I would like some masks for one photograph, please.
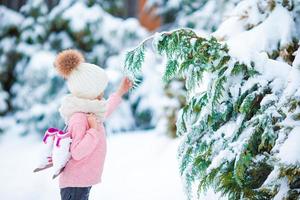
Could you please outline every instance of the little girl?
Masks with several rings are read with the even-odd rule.
[[[111,94],[108,100],[103,99],[103,94],[108,82],[108,77],[103,69],[96,65],[84,62],[84,58],[81,53],[75,50],[66,50],[58,54],[54,64],[59,74],[66,79],[68,88],[71,94],[66,95],[62,100],[59,110],[60,114],[68,126],[67,131],[71,134],[72,142],[70,148],[71,158],[60,175],[59,180],[60,194],[62,200],[88,200],[90,190],[92,186],[100,182],[104,164],[106,152],[106,144],[105,129],[102,122],[113,112],[120,103],[124,94],[132,87],[132,82],[127,78],[123,79],[118,89],[115,93]]]

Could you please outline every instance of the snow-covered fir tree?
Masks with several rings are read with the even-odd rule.
[[[181,109],[177,121],[177,134],[184,137],[179,149],[180,170],[185,182],[188,199],[200,198],[202,194],[210,188],[225,199],[255,199],[259,200],[268,199],[299,199],[300,161],[299,156],[300,150],[298,146],[300,125],[299,121],[300,79],[299,53],[298,44],[300,35],[299,12],[300,7],[299,1],[285,0],[245,0],[240,2],[212,36],[205,38],[198,36],[194,31],[187,29],[180,29],[155,35],[153,45],[158,53],[164,56],[166,60],[164,79],[169,80],[175,77],[183,77],[185,80],[187,104]],[[144,40],[141,45],[128,52],[125,64],[126,73],[134,80],[140,76],[141,68],[144,61],[146,45],[151,38]]]
[[[4,115],[6,113],[11,109],[10,100],[10,89],[13,83],[13,73],[14,67],[20,56],[19,55],[14,46],[17,42],[20,35],[20,24],[23,19],[22,15],[15,12],[7,9],[3,6],[0,6],[0,21],[6,23],[0,23],[0,39],[1,37],[0,44],[0,115]]]
[[[157,7],[156,12],[159,15],[163,18],[165,23],[175,23],[175,26],[193,28],[198,30],[210,32],[216,30],[219,25],[222,21],[230,12],[234,7],[240,0],[205,0],[201,1],[193,0],[148,0],[147,3],[146,8],[150,8],[153,6]]]
[[[209,1],[198,1],[190,0],[186,1],[176,0],[167,1],[155,0],[149,0],[144,9],[148,9],[154,6],[156,14],[162,17],[164,25],[159,29],[163,30],[178,27],[186,27],[193,28],[200,34],[204,36],[216,29],[216,28],[222,21],[222,20],[237,2],[232,0],[218,1],[211,0]],[[144,103],[137,106],[144,112],[148,112],[153,115],[151,122],[159,127],[159,131],[175,136],[176,134],[176,128],[173,121],[177,118],[177,114],[180,109],[185,103],[184,98],[185,88],[179,86],[184,85],[183,80],[177,80],[175,79],[171,82],[162,83],[162,87],[164,88],[162,95],[164,100],[160,105],[161,108],[157,109],[157,105],[147,104],[146,108]],[[144,86],[147,85],[142,83],[137,91],[133,92],[136,97],[140,92],[138,91],[150,90]],[[161,62],[158,58],[154,68],[161,68]],[[151,76],[151,75],[143,73],[143,77],[146,76]],[[142,98],[142,101],[147,101],[147,98]],[[164,111],[162,113],[158,112],[162,110]],[[147,61],[144,62],[148,65]]]
[[[167,99],[167,103],[164,104],[163,109],[164,113],[162,118],[161,116],[158,126],[163,127],[165,128],[161,130],[165,133],[166,133],[172,137],[176,137],[176,123],[178,116],[178,112],[182,106],[186,103],[185,99],[185,95],[186,91],[184,85],[184,80],[180,79],[174,79],[174,81],[170,81],[165,84],[164,85],[164,95],[165,95]]]

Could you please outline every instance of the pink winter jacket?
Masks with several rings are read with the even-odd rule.
[[[99,125],[99,130],[94,129],[89,127],[87,119],[87,114],[82,112],[75,112],[71,117],[68,124],[68,130],[71,134],[72,138],[72,143],[70,148],[71,154],[71,158],[65,167],[64,171],[60,174],[59,179],[59,188],[70,187],[85,187],[93,185],[101,182],[101,177],[104,165],[105,158],[106,152],[106,138],[105,129],[102,122]],[[122,98],[117,93],[113,93],[108,99],[107,106],[107,110],[105,114],[105,119],[109,116],[121,102]]]

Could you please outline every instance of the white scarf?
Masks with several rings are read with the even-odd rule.
[[[107,103],[105,99],[101,100],[95,99],[92,100],[88,99],[79,98],[70,94],[66,95],[62,99],[61,105],[59,109],[60,114],[64,120],[66,125],[68,122],[73,113],[78,112],[90,113],[94,113],[96,116],[98,121],[103,121],[104,119],[104,115],[106,111],[106,103]]]

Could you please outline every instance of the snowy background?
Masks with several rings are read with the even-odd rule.
[[[102,183],[93,186],[90,195],[90,199],[111,199],[138,200],[143,199],[147,200],[156,199],[169,199],[180,200],[185,199],[180,178],[177,169],[178,161],[176,157],[176,153],[179,141],[171,139],[163,135],[158,135],[155,131],[132,132],[127,134],[119,134],[108,138],[108,150],[107,159],[105,165],[105,171],[102,178]],[[40,199],[47,200],[60,199],[58,184],[58,179],[52,180],[52,171],[50,170],[35,174],[31,172],[36,166],[37,160],[41,146],[40,138],[33,135],[28,136],[22,140],[14,133],[1,138],[0,156],[4,162],[1,163],[1,195],[7,199],[21,200],[22,199]]]
[[[276,157],[282,161],[270,175],[264,184],[276,185],[278,192],[274,199],[284,199],[290,190],[287,178],[278,179],[280,166],[299,168],[299,149],[294,141],[299,141],[298,121],[300,108],[296,105],[300,98],[299,82],[300,54],[299,46],[300,26],[300,0],[156,0],[140,1],[126,0],[73,0],[55,1],[27,0],[14,7],[10,1],[0,1],[0,101],[0,190],[1,198],[15,200],[48,200],[59,199],[59,190],[57,180],[51,180],[51,171],[32,174],[37,159],[44,131],[49,127],[63,127],[63,122],[58,113],[60,98],[68,92],[63,79],[58,76],[53,68],[53,63],[56,53],[67,48],[76,48],[82,51],[88,61],[104,67],[111,78],[105,97],[115,90],[123,75],[123,65],[126,52],[139,44],[142,40],[156,32],[167,31],[183,27],[191,28],[201,37],[212,35],[229,46],[229,55],[238,61],[247,65],[258,64],[260,75],[246,80],[236,78],[224,86],[234,94],[239,90],[246,91],[257,83],[273,89],[271,94],[265,96],[261,104],[265,111],[274,115],[277,107],[284,106],[283,111],[288,117],[281,124],[282,130],[273,150]],[[185,200],[186,181],[179,174],[178,146],[187,138],[176,136],[176,123],[178,112],[186,103],[184,81],[179,78],[167,83],[162,82],[162,76],[166,60],[155,53],[155,44],[148,46],[140,85],[128,94],[118,109],[105,124],[108,135],[108,153],[103,176],[103,182],[93,187],[90,194],[91,199],[124,200]],[[212,139],[219,139],[220,143],[216,143],[214,155],[210,169],[216,169],[237,156],[225,144],[219,149],[222,134],[229,138],[240,121],[229,122],[220,128]],[[220,194],[209,189],[206,193],[197,194],[199,199],[214,200],[221,199]],[[207,89],[216,76],[209,75],[204,77],[198,92]],[[292,115],[286,105],[291,103],[295,105]],[[240,141],[244,142],[251,134],[244,134]],[[239,94],[231,98],[237,99]],[[160,39],[157,33],[156,41]],[[299,187],[294,190],[299,193]]]

